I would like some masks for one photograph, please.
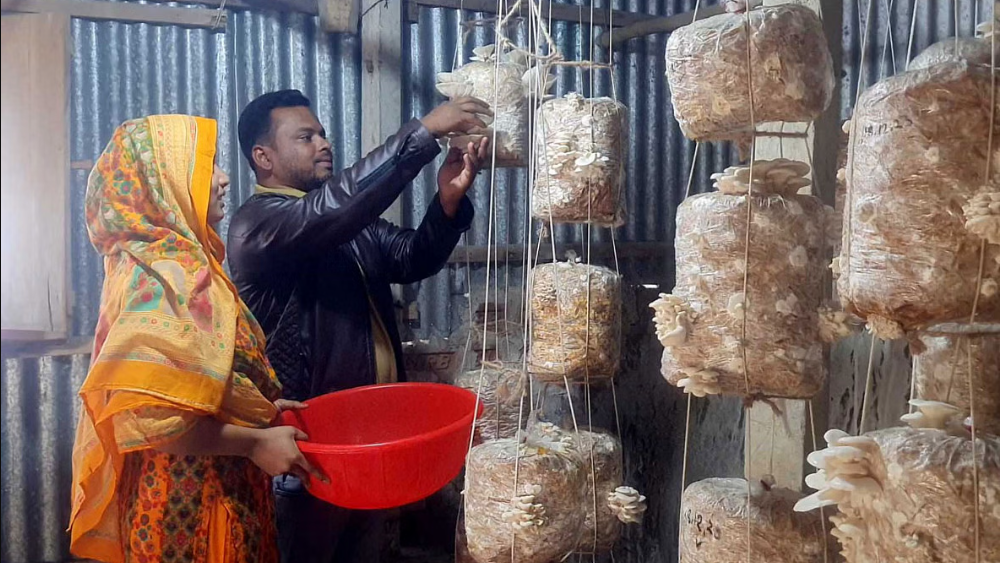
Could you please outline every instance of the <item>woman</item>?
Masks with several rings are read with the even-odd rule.
[[[307,437],[291,427],[269,427],[281,408],[279,385],[264,355],[264,335],[221,267],[225,250],[213,227],[223,216],[228,177],[215,165],[216,125],[213,120],[183,116],[153,116],[120,125],[91,175],[85,202],[90,240],[105,259],[106,274],[90,372],[80,392],[84,407],[75,443],[71,550],[79,557],[111,562],[244,562],[277,560],[272,502],[268,476],[290,472],[322,478],[309,465],[294,443]]]

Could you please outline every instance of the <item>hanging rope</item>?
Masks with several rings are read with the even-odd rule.
[[[904,70],[908,70],[911,60],[914,34],[917,17],[917,8],[919,4],[919,0],[914,0],[914,2],[909,30],[909,35],[907,41],[907,49]],[[915,374],[911,371],[910,401],[916,398],[916,379]],[[908,402],[909,406],[907,411],[911,414],[915,412],[916,408],[912,403]],[[948,394],[950,395],[950,389]],[[978,2],[977,9],[978,11]]]
[[[857,128],[858,119],[851,119],[850,133],[848,153],[847,190],[845,208],[848,218],[846,226],[846,234],[843,251],[842,275],[849,275],[851,254],[853,226],[853,192],[852,188],[854,175],[854,150],[858,135]],[[861,48],[861,59],[858,77],[858,86],[854,106],[856,108],[860,100],[861,95],[864,89],[865,56],[872,23],[872,12],[873,0],[869,0],[868,7],[868,17],[865,23],[865,30],[863,36]],[[844,296],[849,299],[850,295]],[[860,0],[858,5],[860,9]]]
[[[746,53],[750,125],[752,131],[747,193],[746,198],[747,207],[744,255],[744,271],[742,287],[743,295],[743,304],[740,346],[746,396],[751,397],[746,341],[748,313],[749,309],[748,286],[750,266],[749,260],[750,256],[751,230],[753,214],[753,197],[754,163],[756,152],[756,122],[754,114],[754,103],[752,69],[752,44],[751,9],[745,10],[744,27],[746,38]],[[747,503],[747,559],[748,563],[752,560],[751,479],[750,469],[752,461],[750,407],[745,407],[746,443],[745,453],[746,463]]]
[[[879,80],[884,79],[885,61],[887,53],[891,54],[892,73],[895,75],[897,71],[896,66],[894,46],[894,41],[892,33],[892,25],[891,18],[894,0],[887,0],[886,5],[886,20],[887,22],[885,36],[883,42],[883,48],[879,63],[880,67],[879,74]]]
[[[967,378],[971,424],[971,432],[973,464],[974,510],[975,521],[974,530],[975,562],[979,563],[981,555],[981,529],[979,473],[976,414],[975,413],[975,397],[973,381],[972,347],[970,338],[967,342]],[[991,35],[991,86],[990,125],[988,137],[986,165],[984,176],[984,186],[988,185],[992,170],[993,137],[996,124],[996,99],[997,78],[996,41],[997,29]],[[978,310],[979,300],[982,285],[985,261],[986,240],[982,239],[979,254],[979,266],[977,275],[975,296],[969,321],[970,325],[974,324]],[[995,2],[991,11],[992,21],[996,23]]]
[[[686,488],[687,480],[688,456],[690,437],[692,404],[693,398],[692,393],[686,393],[687,397],[686,402],[686,410],[682,458],[682,470],[680,491],[682,499]],[[690,195],[696,170],[698,156],[701,144],[700,142],[696,142],[694,151],[692,157],[684,199],[686,200]],[[694,9],[692,20],[692,25],[697,19],[701,0],[697,0]],[[678,553],[680,549],[681,534],[679,532],[678,537]],[[749,513],[749,494],[748,496],[748,515]],[[749,475],[746,476],[749,484]]]
[[[920,0],[914,0],[913,11],[912,11],[907,48],[905,69],[908,70],[911,61],[913,42],[914,35],[917,18],[917,10]]]

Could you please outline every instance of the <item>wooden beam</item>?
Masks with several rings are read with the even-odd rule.
[[[686,12],[666,17],[659,17],[629,24],[611,33],[606,32],[598,36],[595,41],[598,46],[605,49],[616,47],[633,39],[650,35],[664,33],[670,33],[691,23],[694,17],[694,12]],[[698,14],[699,18],[720,14],[724,12],[724,6],[717,5],[699,9]],[[614,21],[617,25],[617,17]]]
[[[842,94],[839,74],[843,66],[843,3],[839,0],[821,0],[823,26],[830,50],[834,72],[836,76],[834,93],[828,108],[815,123],[814,132],[813,158],[814,176],[820,197],[826,205],[834,206],[836,197],[838,160],[842,138],[842,119],[840,113]]]
[[[643,22],[660,19],[660,18],[647,14],[614,10],[613,17],[609,17],[608,11],[604,9],[595,9],[593,20],[591,20],[589,7],[549,2],[545,0],[540,0],[541,11],[547,17],[551,14],[551,20],[588,24],[592,21],[594,25],[607,27],[610,21],[615,27],[626,26]],[[458,9],[463,9],[467,11],[494,14],[498,14],[497,3],[493,0],[409,0],[409,2],[421,6]],[[529,16],[525,7],[521,12],[524,17]]]
[[[645,20],[627,24],[619,30],[615,30],[613,34],[605,33],[597,37],[595,41],[598,46],[605,49],[618,46],[630,40],[655,34],[670,33],[684,26],[691,24],[696,14],[692,11],[665,17],[653,17]],[[725,9],[723,4],[698,9],[697,19],[702,19],[723,13]],[[749,3],[752,7],[761,5],[761,0],[754,0]],[[617,28],[618,23],[616,15],[614,22]]]
[[[317,0],[172,0],[178,3],[185,4],[205,5],[216,7],[224,5],[226,10],[245,10],[274,11],[288,13],[302,13],[312,15],[318,15]]]
[[[2,0],[2,9],[5,12],[36,13],[64,13],[76,18],[173,25],[185,27],[203,28],[225,30],[227,20],[225,11],[199,8],[183,8],[154,5],[94,0]]]
[[[8,338],[6,330],[2,346],[3,356],[7,358],[35,358],[49,356],[71,356],[85,354],[91,354],[93,350],[93,336],[55,339],[41,339],[34,335],[27,335],[23,338]]]
[[[672,244],[663,242],[623,242],[613,246],[605,243],[591,244],[591,258],[614,258],[616,248],[619,259],[654,259],[668,260],[672,255]],[[495,260],[503,262],[522,263],[525,250],[524,245],[505,245],[492,248],[483,246],[457,247],[449,258],[448,263],[460,265],[468,263],[479,264]],[[566,251],[572,250],[580,257],[585,257],[581,243],[567,244],[557,242],[556,257],[564,261]],[[543,244],[538,255],[538,261],[543,262],[552,260],[551,244]]]

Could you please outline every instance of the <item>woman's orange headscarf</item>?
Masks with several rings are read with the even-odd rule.
[[[163,445],[188,431],[203,415],[247,427],[266,427],[277,413],[272,401],[280,395],[280,388],[264,354],[264,336],[221,267],[225,248],[207,221],[217,133],[214,120],[184,116],[155,116],[127,122],[118,128],[91,175],[85,203],[91,243],[105,256],[105,280],[90,372],[80,392],[85,408],[80,420],[73,455],[73,506],[70,525],[74,555],[119,562],[123,557],[117,498],[124,453]]]

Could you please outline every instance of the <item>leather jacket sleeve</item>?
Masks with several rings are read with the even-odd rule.
[[[436,194],[425,214],[420,226],[416,229],[402,229],[384,220],[379,220],[375,225],[375,232],[388,266],[388,282],[398,284],[407,284],[416,282],[436,274],[445,264],[460,239],[462,233],[468,230],[474,217],[474,207],[467,197],[463,198],[455,218],[449,218],[444,211]]]
[[[349,242],[368,226],[373,224],[423,168],[437,156],[441,149],[432,135],[417,119],[412,119],[382,145],[351,167],[333,176],[323,187],[298,198],[263,197],[255,203],[252,221],[234,221],[229,237],[239,244],[231,245],[230,252],[241,254],[244,259],[237,259],[243,269],[266,270],[277,265],[292,265],[317,253]]]

